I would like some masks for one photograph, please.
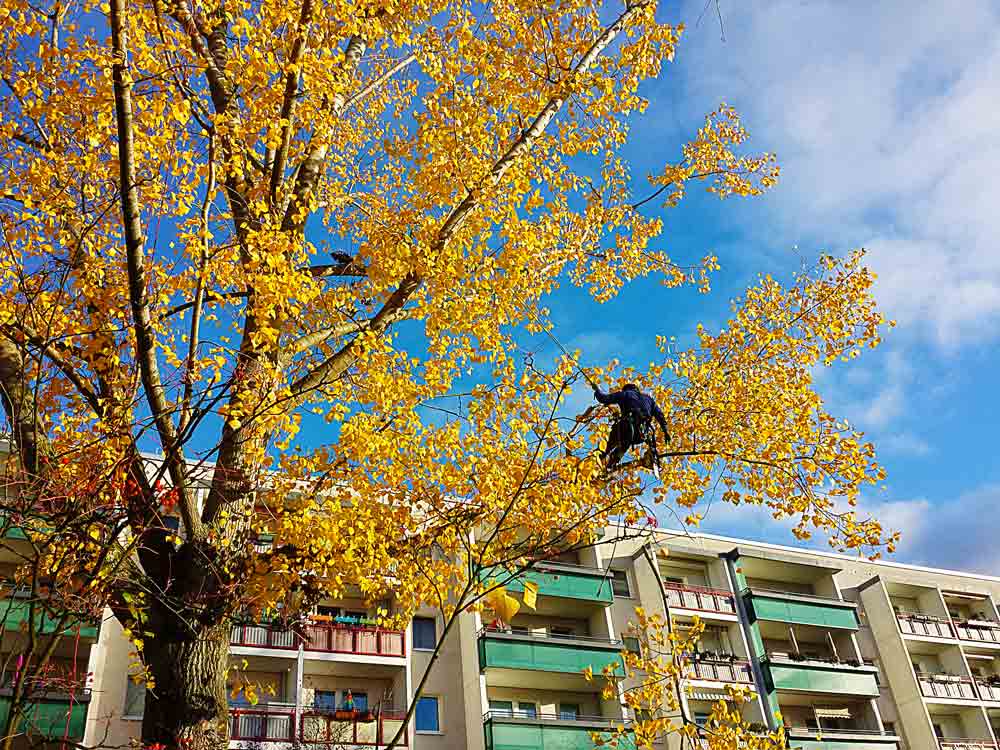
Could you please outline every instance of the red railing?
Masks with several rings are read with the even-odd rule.
[[[956,637],[954,626],[949,619],[920,613],[897,612],[896,617],[901,632],[921,636],[952,638]]]
[[[735,614],[736,610],[734,594],[726,590],[680,584],[669,582],[663,582],[667,600],[669,606],[711,612]]]
[[[257,741],[294,742],[294,705],[276,704],[264,704],[255,707],[239,708],[230,708],[230,740]]]
[[[688,675],[688,679],[695,679],[744,684],[753,684],[753,677],[751,667],[748,661],[740,659],[732,660],[702,659],[696,661],[692,660],[689,666],[691,671]]]
[[[379,715],[370,721],[348,720],[337,720],[332,713],[308,709],[301,715],[299,739],[302,743],[370,746],[383,745],[394,737],[403,722],[406,712],[382,710]],[[407,732],[403,732],[399,743],[404,746],[408,745]]]
[[[286,650],[298,650],[299,640],[293,631],[280,629],[267,625],[233,625],[231,632],[230,646],[268,648]]]
[[[344,626],[335,624],[310,624],[305,627],[304,649],[308,651],[396,657],[405,657],[405,634],[401,631],[385,630],[363,627]]]
[[[977,693],[973,681],[967,678],[946,675],[918,673],[917,677],[921,692],[925,697],[940,698],[945,698],[973,700],[977,699]]]

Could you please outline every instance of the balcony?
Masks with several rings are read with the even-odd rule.
[[[609,736],[618,727],[623,726],[623,721],[596,717],[579,716],[574,718],[565,718],[555,714],[538,714],[533,717],[516,717],[507,712],[489,711],[483,717],[486,750],[592,750],[595,745],[591,734],[597,732],[607,732]],[[626,739],[618,741],[617,748],[635,748],[634,742]]]
[[[3,619],[3,630],[19,632],[27,628],[26,624],[30,618],[30,602],[25,599],[12,598],[0,600],[0,615]],[[38,628],[38,632],[46,635],[53,634],[56,629],[58,619],[45,612],[37,601],[34,616]],[[92,623],[81,623],[79,629],[80,638],[96,639],[98,632],[97,626]],[[73,623],[62,631],[62,636],[75,637],[77,633],[77,624]]]
[[[306,652],[401,658],[405,657],[405,633],[401,631],[327,623],[306,624],[304,640],[291,630],[264,624],[252,625],[236,625],[232,627],[230,646],[237,648],[244,648],[274,650],[289,656],[295,656],[301,643]]]
[[[314,624],[306,625],[303,650],[323,653],[402,658],[406,656],[405,645],[405,634],[401,631],[333,624]]]
[[[994,677],[992,681],[989,679],[975,678],[976,688],[981,700],[991,702],[1000,702],[1000,682]]]
[[[298,649],[300,639],[291,631],[265,624],[241,624],[232,626],[230,641],[231,647],[271,649],[294,652],[288,655],[293,655]]]
[[[950,738],[948,739],[939,739],[939,746],[940,750],[996,750],[997,746],[994,741],[987,739],[958,739]]]
[[[256,706],[231,706],[229,711],[230,721],[230,741],[251,742],[294,742],[295,712],[295,704],[273,703],[263,703]]]
[[[857,729],[820,729],[790,726],[785,728],[791,750],[889,750],[898,747],[898,737],[875,730]]]
[[[665,581],[663,585],[669,607],[673,607],[698,611],[701,614],[719,614],[736,615],[735,597],[731,592],[724,590],[704,587],[692,586]]]
[[[300,722],[300,734],[299,739],[302,743],[332,745],[339,747],[347,745],[374,746],[382,746],[392,739],[402,725],[405,714],[404,710],[382,708],[375,713],[367,712],[358,712],[361,716],[354,718],[345,718],[346,712],[311,708],[303,711]],[[407,732],[403,732],[399,745],[405,746],[408,744]]]
[[[962,640],[993,645],[1000,645],[1000,623],[983,620],[965,620],[954,622],[954,627],[957,633],[957,637]]]
[[[751,621],[760,620],[856,631],[858,628],[857,607],[855,603],[830,598],[758,588],[746,588],[743,593]]]
[[[79,741],[83,738],[90,698],[88,690],[71,697],[67,695],[51,695],[34,699],[29,707],[24,722],[18,729],[29,737],[42,737],[58,740],[64,738]],[[10,707],[10,698],[4,695],[0,700],[0,725],[5,725]]]
[[[921,613],[897,612],[896,616],[900,630],[903,634],[923,637],[942,638],[952,639],[956,637],[952,623],[950,619]]]
[[[867,665],[852,665],[844,662],[796,659],[790,655],[773,653],[767,655],[761,662],[768,689],[772,689],[810,693],[849,695],[865,697],[878,697],[879,691],[876,677],[877,669]]]
[[[384,744],[393,737],[401,725],[405,712],[382,708],[375,712],[341,712],[316,708],[304,708],[298,721],[299,733],[295,735],[296,719],[294,704],[268,703],[252,707],[234,706],[230,708],[230,738],[232,742],[255,743],[315,744],[376,746]],[[407,736],[405,732],[399,744],[407,746]]]
[[[612,584],[607,572],[601,569],[567,563],[551,561],[544,561],[536,564],[533,569],[507,581],[505,585],[508,591],[523,591],[525,580],[534,582],[538,587],[538,596],[554,597],[582,601],[604,606],[610,605],[613,600]],[[484,582],[494,578],[502,581],[507,579],[510,574],[501,569],[487,568],[481,571],[480,577]]]
[[[927,698],[965,700],[978,700],[978,695],[974,684],[971,679],[951,675],[918,673],[917,677],[922,695]]]
[[[687,674],[688,679],[702,680],[747,685],[752,686],[754,682],[750,663],[746,660],[731,658],[708,658],[698,655],[692,655]]]
[[[612,667],[616,676],[624,676],[624,669],[621,657],[622,641],[576,636],[553,636],[541,634],[505,632],[487,629],[480,632],[478,644],[481,670],[491,668],[582,674],[589,667],[595,675],[600,675],[606,666]]]

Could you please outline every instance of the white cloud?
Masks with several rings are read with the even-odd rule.
[[[745,115],[757,146],[776,149],[783,169],[782,182],[767,203],[782,231],[782,240],[838,250],[863,244],[871,249],[871,263],[880,273],[878,293],[886,311],[911,333],[951,349],[970,339],[994,337],[1000,317],[1000,236],[1000,186],[1000,147],[994,139],[1000,128],[1000,109],[995,103],[1000,83],[1000,6],[988,0],[893,0],[866,2],[777,0],[769,2],[723,4],[727,40],[723,43],[707,18],[691,32],[681,52],[689,103],[699,112],[724,100],[736,105]],[[689,20],[702,12],[703,1],[693,0],[685,9]]]
[[[1000,548],[996,541],[1000,534],[1000,485],[988,484],[948,501],[938,502],[920,498],[865,502],[858,508],[859,515],[870,515],[880,521],[886,531],[901,531],[901,540],[895,553],[886,559],[901,562],[997,575],[1000,570]],[[828,549],[825,536],[817,534],[808,542],[798,542],[791,534],[792,520],[774,520],[766,509],[752,506],[735,506],[720,502],[710,508],[702,525],[703,531],[787,545]]]
[[[877,446],[882,451],[898,456],[904,456],[921,457],[929,455],[932,451],[930,444],[920,436],[907,432],[900,432],[881,437],[878,441]]]

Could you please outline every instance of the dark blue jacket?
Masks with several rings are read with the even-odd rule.
[[[630,412],[635,413],[646,419],[655,418],[662,429],[665,439],[669,441],[669,433],[664,415],[652,397],[637,390],[627,389],[605,394],[600,389],[594,388],[594,394],[597,401],[603,404],[613,404],[619,406],[623,415]]]

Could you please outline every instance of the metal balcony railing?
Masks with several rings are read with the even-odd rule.
[[[367,718],[338,718],[338,713],[332,709],[310,707],[304,708],[300,720],[299,741],[304,743],[342,746],[346,745],[381,746],[391,740],[402,725],[405,715],[404,710],[382,708]],[[399,745],[405,746],[408,744],[407,732],[403,731]]]
[[[333,624],[310,624],[305,627],[304,649],[308,651],[394,657],[405,657],[405,634],[401,631]]]
[[[812,727],[788,726],[785,731],[791,735],[802,736],[800,735],[821,736],[832,740],[849,738],[855,736],[859,736],[871,738],[880,737],[892,737],[897,736],[883,731],[864,728],[850,728],[852,727],[834,729],[823,727]]]
[[[951,739],[939,739],[939,744],[940,750],[996,750],[997,746],[994,741],[987,739]]]
[[[958,638],[969,641],[991,643],[996,643],[1000,644],[1000,623],[994,623],[976,620],[966,620],[964,621],[955,621],[954,625]]]
[[[566,642],[570,644],[576,642],[597,647],[606,647],[620,649],[624,648],[624,641],[617,639],[612,639],[574,634],[562,634],[521,630],[505,630],[488,626],[481,629],[478,634],[478,638],[489,637],[510,637],[527,638],[554,643]]]
[[[901,612],[896,612],[897,622],[902,633],[923,636],[950,638],[956,638],[955,628],[949,619],[921,613]]]
[[[295,633],[291,631],[264,624],[241,624],[232,626],[231,632],[230,645],[235,646],[287,650],[298,650],[299,640]]]
[[[519,711],[500,709],[491,709],[483,715],[483,722],[495,719],[521,719],[529,721],[536,721],[540,723],[557,721],[562,722],[576,722],[582,725],[600,727],[606,727],[610,729],[630,723],[621,719],[613,719],[600,716],[584,715],[573,715],[548,712],[538,712],[531,716]]]
[[[726,590],[695,586],[670,582],[664,582],[663,586],[669,606],[702,611],[730,614],[735,614],[736,610],[734,594]]]
[[[968,700],[976,700],[978,696],[973,680],[967,678],[942,674],[917,673],[917,677],[923,697],[944,698]]]
[[[230,707],[230,740],[290,742],[294,742],[295,710],[294,704],[268,703],[255,706],[239,707]]]
[[[292,651],[297,650],[301,642],[305,651],[312,651],[376,656],[405,657],[405,633],[401,631],[328,623],[312,623],[305,626],[304,639],[291,630],[264,624],[234,625],[231,631],[231,646],[246,647]]]
[[[753,677],[750,663],[742,659],[691,659],[687,676],[690,679],[695,679],[744,684],[753,684]]]
[[[1000,683],[991,683],[986,679],[980,678],[976,678],[976,687],[981,699],[985,701],[1000,702]]]
[[[230,738],[234,741],[300,743],[332,745],[356,745],[369,746],[382,745],[392,738],[401,725],[406,711],[382,708],[369,712],[342,712],[319,707],[303,707],[297,723],[294,703],[268,703],[251,707],[230,706]],[[405,731],[399,743],[405,747],[408,743]]]

